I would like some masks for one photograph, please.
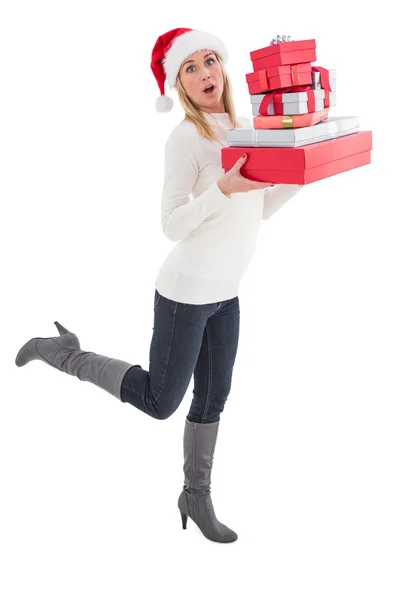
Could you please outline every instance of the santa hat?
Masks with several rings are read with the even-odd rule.
[[[225,64],[228,58],[228,52],[223,42],[214,35],[206,32],[185,28],[178,28],[167,32],[158,38],[152,52],[151,67],[160,89],[160,94],[155,103],[155,107],[158,112],[167,112],[171,110],[173,105],[173,99],[165,95],[165,78],[171,89],[176,87],[176,79],[182,63],[185,58],[198,51],[203,50],[210,50],[217,53]]]

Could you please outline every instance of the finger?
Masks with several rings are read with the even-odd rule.
[[[270,182],[257,182],[258,185],[256,186],[259,188],[265,188],[272,187],[276,184],[274,184]]]
[[[270,185],[274,185],[264,182],[258,182],[253,180],[247,179],[247,181],[251,189],[262,189],[267,187]]]
[[[234,166],[234,168],[236,168],[239,170],[246,161],[247,159],[247,155],[245,154],[243,154],[236,162]]]

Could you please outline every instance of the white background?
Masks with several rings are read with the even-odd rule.
[[[0,13],[1,225],[1,487],[0,596],[5,600],[51,600],[255,598],[325,600],[398,600],[400,592],[399,448],[399,294],[398,69],[392,12],[382,1],[369,9],[364,2],[298,2],[270,3],[170,2],[161,4],[112,1],[24,2],[3,2]],[[175,91],[165,90],[175,101],[173,112],[159,115],[153,105],[160,91],[150,69],[150,53],[159,35],[178,26],[210,31],[223,39],[230,53],[228,65],[238,115],[252,116],[245,75],[252,70],[249,52],[267,45],[280,32],[298,39],[316,38],[318,65],[337,69],[337,104],[330,115],[359,115],[362,129],[373,130],[372,164],[307,186],[261,227],[255,256],[240,288],[241,331],[231,393],[222,416],[211,481],[216,516],[240,535],[234,544],[217,544],[206,539],[190,519],[184,532],[176,503],[183,484],[183,426],[191,402],[192,382],[179,409],[167,421],[157,421],[99,389],[35,360],[20,370],[13,364],[18,349],[33,336],[56,336],[55,319],[78,335],[83,348],[147,367],[153,324],[154,281],[162,261],[174,244],[162,234],[160,216],[164,144],[172,128],[184,117]]]

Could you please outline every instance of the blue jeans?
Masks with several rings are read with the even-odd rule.
[[[187,390],[193,373],[194,377],[193,398],[187,418],[191,421],[201,423],[218,422],[231,388],[232,374],[238,346],[240,315],[239,300],[237,296],[231,299],[219,302],[199,305],[182,303],[168,299],[155,290],[154,303],[154,326],[150,349],[149,372],[139,366],[131,367],[124,376],[121,391],[121,400],[131,404],[152,417],[160,420],[168,418],[177,410]]]

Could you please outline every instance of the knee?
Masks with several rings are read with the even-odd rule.
[[[153,399],[152,406],[152,412],[154,417],[158,420],[165,420],[172,416],[179,406],[181,401],[177,402],[176,393],[172,396],[165,393],[161,393],[157,398]]]
[[[155,414],[157,420],[165,420],[169,418],[174,413],[176,409],[171,410],[168,406],[162,406],[158,408],[157,412],[156,416]]]

